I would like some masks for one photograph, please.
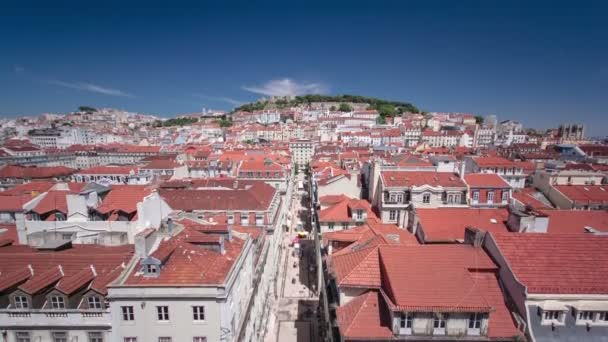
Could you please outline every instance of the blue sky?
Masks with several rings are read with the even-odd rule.
[[[85,8],[82,2],[53,2],[53,7],[33,2],[19,2],[20,8],[0,4],[0,115],[9,116],[70,111],[80,105],[107,106],[168,116],[210,108],[230,109],[236,104],[253,100],[263,95],[320,92],[331,94],[349,93],[409,101],[427,111],[456,111],[498,115],[499,119],[513,118],[533,127],[548,127],[570,121],[585,122],[591,134],[604,135],[608,130],[606,110],[608,103],[608,7],[605,2],[426,1],[308,2],[247,3],[227,2],[202,3],[148,2],[125,4],[101,1],[96,8]]]

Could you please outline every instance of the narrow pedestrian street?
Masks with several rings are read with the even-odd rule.
[[[314,242],[308,233],[310,230],[306,204],[308,200],[306,191],[296,187],[290,210],[291,223],[284,237],[282,245],[283,250],[279,272],[280,296],[273,309],[276,315],[275,326],[269,327],[265,342],[294,342],[317,341],[318,334],[317,317],[318,298],[315,293],[316,273],[314,255]],[[300,174],[296,176],[296,184],[304,181],[304,175]]]

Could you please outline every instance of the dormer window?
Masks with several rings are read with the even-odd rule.
[[[356,219],[358,220],[362,220],[363,218],[363,210],[361,209],[357,209],[356,212]]]
[[[52,296],[51,297],[51,305],[52,309],[65,309],[65,301],[64,297],[56,295]]]
[[[227,213],[227,224],[234,224],[234,215],[233,213],[229,213],[228,215]]]
[[[14,296],[14,305],[16,309],[25,309],[29,308],[29,304],[26,296],[18,295],[16,296]]]
[[[564,323],[565,313],[564,311],[556,310],[545,310],[543,311],[542,312],[542,324],[545,325],[549,325],[554,324],[563,325]]]
[[[446,322],[448,318],[448,314],[443,314],[439,313],[434,315],[433,322],[433,334],[436,335],[445,335],[446,333]]]
[[[471,313],[469,316],[469,320],[467,333],[470,335],[480,335],[482,322],[484,315],[481,313]]]
[[[425,204],[429,204],[430,202],[431,195],[429,193],[425,193],[424,195],[423,193],[423,201],[421,201]]]
[[[400,334],[409,335],[412,333],[413,317],[414,316],[410,313],[401,313],[399,317],[399,332]]]
[[[101,298],[97,296],[92,296],[88,297],[88,305],[89,309],[102,309],[102,305]]]
[[[151,274],[156,274],[157,272],[157,266],[155,265],[146,265],[146,273]]]
[[[488,191],[487,196],[487,202],[489,203],[493,203],[494,197],[494,192],[492,191]]]

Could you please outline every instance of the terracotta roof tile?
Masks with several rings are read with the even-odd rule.
[[[438,208],[432,209],[420,208],[415,210],[424,234],[425,242],[444,242],[449,241],[464,240],[465,228],[472,227],[491,232],[509,232],[506,222],[509,214],[507,209],[497,209],[485,208],[481,209],[465,208]]]
[[[551,294],[608,294],[608,284],[606,280],[608,269],[608,236],[599,236],[588,234],[540,234],[492,233],[491,237],[496,243],[500,252],[504,256],[516,278],[527,288],[528,293]]]
[[[446,187],[467,187],[457,174],[455,174],[444,172],[418,171],[381,171],[381,178],[386,187],[407,187],[429,185],[435,187],[439,186]]]

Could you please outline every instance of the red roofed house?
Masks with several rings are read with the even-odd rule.
[[[481,248],[465,245],[435,245],[413,246],[381,243],[377,238],[355,248],[334,253],[329,260],[329,286],[334,293],[336,309],[336,324],[342,341],[444,340],[487,341],[498,340],[502,341],[515,340],[521,337],[501,290],[498,280],[498,268]]]
[[[16,220],[19,236],[19,242],[24,244],[39,245],[44,244],[48,240],[68,240],[78,243],[89,243],[105,245],[117,245],[133,243],[135,234],[146,228],[153,228],[157,229],[166,223],[167,218],[172,210],[158,193],[137,185],[116,185],[109,188],[93,183],[58,183],[50,190],[39,195],[23,205],[24,219]]]
[[[489,156],[475,156],[473,157],[465,157],[466,173],[494,173],[499,175],[510,184],[513,189],[524,188],[527,175],[524,172],[523,168],[517,163],[501,157]]]
[[[378,210],[383,223],[394,223],[403,229],[409,225],[409,213],[415,208],[466,207],[466,199],[467,187],[457,174],[446,172],[418,171],[381,171],[378,185],[373,203]]]
[[[83,183],[95,182],[102,185],[121,184],[148,184],[152,178],[152,174],[140,174],[138,167],[132,165],[130,166],[99,166],[93,167],[79,171],[72,176],[72,180],[75,182],[85,182]]]
[[[422,243],[445,243],[464,242],[466,228],[476,228],[482,231],[489,232],[509,232],[507,225],[507,221],[509,217],[509,213],[507,209],[503,208],[440,208],[431,209],[421,208],[416,210],[416,216],[410,228],[412,232],[418,239]]]
[[[464,180],[468,188],[468,193],[467,200],[470,206],[479,207],[497,207],[506,206],[510,203],[511,195],[511,186],[502,177],[497,174],[491,173],[472,173],[464,175]]]
[[[527,327],[527,335],[536,341],[604,341],[608,335],[608,283],[606,277],[608,270],[608,236],[599,236],[591,234],[536,234],[493,233],[485,235],[484,248],[500,267],[500,278],[504,288]]]
[[[324,209],[320,210],[319,215],[319,222],[321,230],[321,233],[338,230],[345,230],[360,225],[364,224],[371,219],[377,219],[377,217],[373,211],[369,202],[365,200],[350,199],[345,196],[342,200]]]
[[[160,243],[150,242],[148,247],[138,249],[138,261],[123,278],[113,284],[109,289],[110,306],[113,313],[113,336],[107,341],[125,341],[130,338],[144,339],[149,335],[160,341],[235,341],[241,334],[249,340],[253,325],[260,327],[263,314],[248,314],[248,310],[256,310],[251,303],[264,302],[268,295],[260,281],[254,281],[257,272],[262,273],[257,263],[251,234],[234,231],[231,226],[221,226],[217,229],[184,219],[174,224],[168,236],[160,232],[143,232],[137,239],[142,239],[141,248],[147,244],[142,240],[160,239]]]
[[[0,257],[3,261],[0,265],[0,328],[6,341],[112,341],[110,333],[112,329],[111,315],[107,298],[108,293],[107,286],[121,275],[133,257],[133,246],[105,247],[91,244],[83,245],[73,245],[69,242],[50,242],[37,248],[9,245],[0,247]]]
[[[247,180],[252,179],[263,180],[277,189],[281,191],[286,191],[287,187],[287,178],[289,175],[288,169],[277,162],[267,158],[263,158],[263,156],[255,157],[250,156],[246,159],[241,161],[238,167],[238,178]]]
[[[537,188],[559,209],[598,209],[602,210],[608,208],[608,186],[602,185],[602,181],[604,177],[603,173],[575,170],[563,170],[559,171],[541,171],[536,173],[533,180],[533,185]]]

